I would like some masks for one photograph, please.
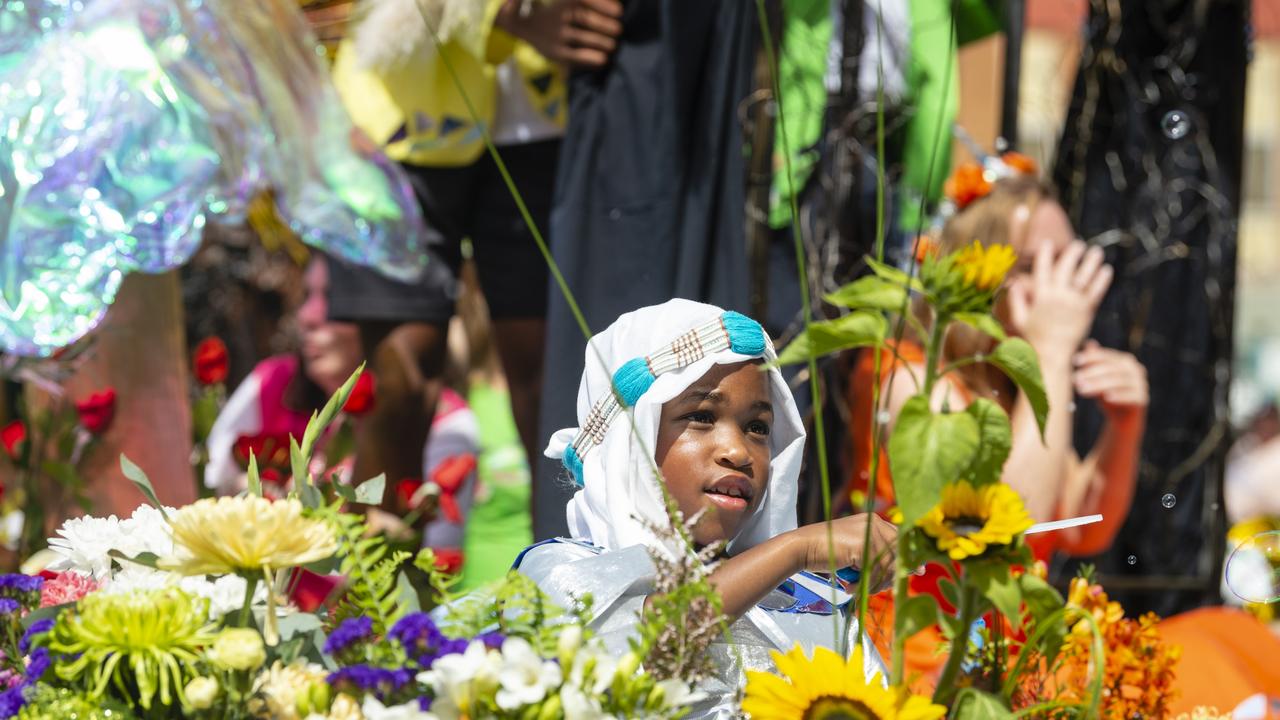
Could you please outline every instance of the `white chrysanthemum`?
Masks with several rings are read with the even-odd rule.
[[[57,531],[57,537],[49,538],[49,547],[60,556],[48,566],[49,570],[57,572],[75,570],[90,574],[96,580],[104,580],[110,571],[112,560],[108,553],[116,547],[120,536],[119,519],[113,515],[106,518],[98,518],[87,516],[66,520]]]
[[[143,553],[150,553],[160,557],[170,555],[173,551],[172,533],[168,523],[161,511],[153,506],[144,504],[135,509],[130,518],[119,523],[119,534],[115,549],[128,557],[135,557]],[[166,508],[166,512],[176,512],[175,508]]]
[[[375,696],[370,695],[365,697],[362,707],[362,711],[366,720],[437,720],[437,716],[429,712],[422,711],[416,701],[394,706],[384,706]]]
[[[104,579],[101,592],[120,593],[136,590],[149,590],[167,587],[178,587],[192,595],[209,599],[210,603],[209,610],[210,619],[217,620],[230,613],[239,610],[243,604],[246,582],[244,578],[230,574],[210,581],[207,576],[184,576],[135,564],[126,564]],[[254,605],[266,604],[266,588],[260,583],[255,592]]]
[[[514,710],[538,703],[560,686],[562,675],[559,665],[555,662],[543,659],[527,640],[516,637],[505,639],[502,648],[503,665],[499,675],[500,688],[495,698],[499,707],[505,710]]]
[[[502,656],[496,651],[489,650],[481,640],[472,640],[465,652],[447,655],[439,658],[432,664],[432,669],[419,674],[416,678],[433,689],[434,699],[431,710],[442,720],[454,720],[471,715],[476,698],[490,693],[499,686],[498,678],[503,666]]]

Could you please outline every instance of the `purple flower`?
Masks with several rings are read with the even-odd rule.
[[[342,652],[356,643],[372,636],[372,618],[362,617],[346,619],[336,627],[326,640],[323,650],[326,654],[335,655]]]
[[[492,631],[483,633],[476,638],[484,643],[487,649],[494,650],[500,650],[505,639],[504,635],[497,631]]]
[[[397,641],[407,650],[422,652],[427,651],[438,646],[444,638],[430,617],[424,612],[415,612],[402,617],[390,630],[388,637]]]
[[[30,651],[31,643],[37,636],[46,633],[52,629],[56,621],[51,618],[38,620],[31,624],[19,641],[18,648],[24,655]]]
[[[21,611],[21,605],[15,600],[10,598],[0,597],[0,615],[8,615]]]
[[[407,669],[394,670],[366,665],[352,665],[333,672],[327,678],[328,683],[338,689],[351,689],[372,692],[381,699],[409,684],[413,678],[413,673]]]
[[[41,647],[34,650],[30,656],[26,671],[26,675],[25,684],[31,685],[38,681],[51,664],[51,658],[48,649]]]
[[[418,699],[419,708],[421,712],[429,712],[431,706],[433,701],[433,698],[429,696],[420,696]]]
[[[25,693],[26,686],[19,686],[0,693],[0,718],[10,718],[16,716],[25,704],[27,700]]]
[[[40,591],[44,582],[44,578],[39,576],[31,576],[23,574],[5,574],[0,576],[0,590],[12,589],[20,593],[36,593]]]

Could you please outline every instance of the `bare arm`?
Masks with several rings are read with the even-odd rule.
[[[1091,340],[1074,360],[1077,366],[1073,380],[1080,396],[1097,400],[1107,419],[1101,435],[1085,461],[1076,466],[1062,498],[1060,513],[1064,517],[1100,513],[1104,521],[1064,535],[1063,550],[1075,555],[1091,555],[1107,550],[1129,512],[1135,490],[1149,394],[1145,370],[1132,354],[1103,348]]]
[[[719,563],[710,576],[710,582],[721,593],[724,613],[733,621],[753,607],[789,577],[802,570],[821,572],[829,571],[827,530],[824,523],[816,523],[780,535]],[[861,563],[866,524],[870,520],[873,524],[871,529],[874,589],[891,580],[897,528],[881,518],[864,514],[837,519],[832,522],[836,567],[859,567]]]

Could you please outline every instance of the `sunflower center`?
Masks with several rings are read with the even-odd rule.
[[[831,696],[822,696],[810,703],[803,716],[803,720],[881,720],[880,716],[873,710],[862,702],[847,697]]]
[[[949,520],[949,524],[953,532],[961,536],[968,536],[979,532],[986,526],[986,519],[977,517],[967,516],[962,516]]]

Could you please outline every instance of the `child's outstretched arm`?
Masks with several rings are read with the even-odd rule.
[[[830,546],[826,523],[814,523],[780,535],[721,562],[711,574],[710,581],[721,594],[724,614],[734,621],[763,599],[789,577],[801,571],[828,572],[831,566],[828,557]],[[861,566],[867,522],[871,522],[872,557],[875,571],[869,574],[877,590],[892,581],[897,527],[875,515],[861,514],[832,520],[830,539],[834,546],[835,568]]]

